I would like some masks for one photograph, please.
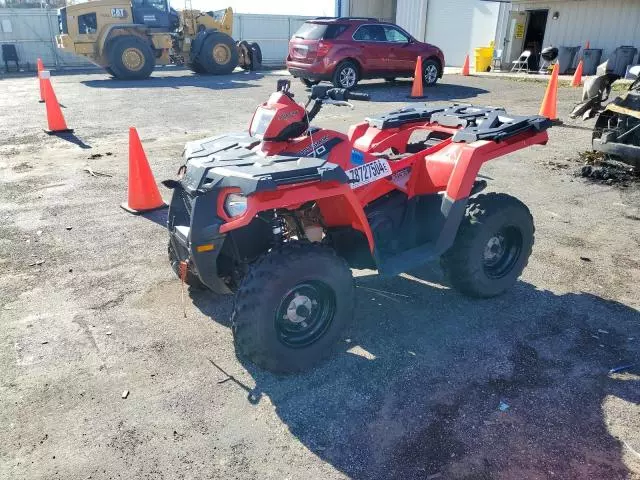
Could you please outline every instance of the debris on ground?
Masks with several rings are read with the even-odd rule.
[[[29,266],[40,266],[44,264],[45,262],[45,260],[38,260],[40,261],[33,262],[28,265]]]
[[[628,187],[633,183],[640,183],[640,170],[622,162],[616,160],[601,152],[591,151],[586,151],[578,154],[580,161],[585,164],[575,172],[575,175],[586,178],[595,183],[599,183],[609,185],[617,185],[624,188]]]
[[[580,256],[580,258],[581,260],[586,262],[590,262],[592,261],[591,258],[583,256]]]
[[[610,375],[612,373],[622,372],[620,371],[626,370],[634,366],[636,364],[626,364],[628,365],[618,366],[620,367],[615,367],[609,370]]]
[[[112,175],[106,173],[95,171],[90,167],[88,165],[86,166],[85,166],[83,170],[89,173],[91,176],[96,177],[101,176],[108,177],[112,177]]]
[[[102,157],[103,155],[100,153],[95,153],[90,155],[89,155],[88,159],[97,159]]]
[[[126,399],[127,398],[129,394],[129,390],[124,390],[121,395],[122,399]]]
[[[501,401],[498,407],[498,409],[502,412],[506,412],[510,407],[510,405],[503,401]]]
[[[27,171],[34,168],[33,165],[30,164],[26,162],[21,162],[21,163],[12,167],[12,170],[19,173]]]

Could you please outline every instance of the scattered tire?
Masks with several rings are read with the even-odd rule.
[[[252,59],[251,70],[255,71],[261,69],[262,67],[263,58],[260,46],[257,42],[251,42],[250,44],[252,55]]]
[[[332,77],[332,84],[338,88],[344,88],[349,89],[355,87],[360,79],[359,70],[358,66],[352,61],[347,60],[340,63],[335,70]]]
[[[348,264],[330,248],[322,245],[299,242],[294,242],[275,248],[253,264],[236,294],[232,321],[232,325],[237,354],[270,371],[277,373],[291,373],[305,370],[316,364],[330,353],[338,340],[340,333],[353,316],[354,283]]]
[[[180,279],[180,272],[179,263],[180,263],[172,245],[169,241],[168,250],[168,254],[170,265],[176,276]],[[197,276],[188,269],[185,279],[185,283],[190,286],[197,289],[206,289],[206,287]]]
[[[197,61],[203,68],[205,73],[218,75],[231,73],[238,65],[238,50],[235,43],[231,37],[221,32],[212,32],[207,37],[198,56]]]
[[[436,60],[428,59],[422,62],[423,78],[423,86],[428,87],[434,86],[437,82],[439,77],[440,69],[440,65]]]
[[[320,81],[307,79],[308,78],[300,78],[300,81],[306,86],[304,87],[310,88],[320,83]]]
[[[239,61],[239,65],[243,70],[248,71],[252,69],[252,53],[250,44],[246,41],[241,41],[237,43]]]
[[[155,65],[155,59],[152,48],[148,42],[140,37],[130,35],[117,37],[111,41],[108,47],[107,55],[112,73],[117,79],[132,80],[145,79],[149,77],[153,70]]]
[[[441,264],[445,274],[454,288],[467,295],[482,298],[492,297],[501,294],[513,285],[526,266],[533,247],[535,230],[532,216],[528,208],[516,198],[505,194],[491,193],[470,199],[464,219],[459,228],[454,244],[441,258]]]

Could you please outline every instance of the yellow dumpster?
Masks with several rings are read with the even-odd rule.
[[[475,69],[476,73],[485,72],[490,71],[491,64],[494,52],[494,46],[492,41],[489,47],[483,47],[475,48]]]

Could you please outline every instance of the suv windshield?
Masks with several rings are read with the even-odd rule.
[[[307,40],[318,40],[323,39],[325,40],[334,39],[347,29],[347,25],[341,24],[326,24],[305,22],[292,37]]]

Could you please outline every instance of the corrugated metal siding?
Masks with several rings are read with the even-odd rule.
[[[14,43],[22,66],[34,66],[39,56],[48,68],[71,66],[87,66],[92,65],[82,57],[63,52],[56,48],[54,37],[58,32],[57,11],[40,9],[0,9],[0,44]],[[3,21],[10,23],[11,32],[4,31]]]
[[[466,55],[470,54],[471,64],[474,65],[474,48],[485,46],[494,40],[500,8],[500,4],[478,0],[429,0],[428,7],[425,40],[443,49],[447,65],[454,66],[461,66]]]
[[[233,35],[234,39],[239,40],[256,41],[260,46],[263,57],[263,64],[269,66],[277,66],[284,65],[288,51],[288,41],[306,20],[314,17],[274,15],[234,14]]]
[[[424,41],[426,28],[428,0],[397,0],[397,7],[395,22],[420,41]]]
[[[583,46],[589,40],[591,48],[603,48],[603,61],[618,47],[624,45],[631,45],[640,48],[640,3],[636,0],[584,0],[582,1],[534,1],[514,2],[511,6],[515,10],[549,9],[549,18],[545,33],[544,46]],[[559,12],[559,19],[553,21],[552,17],[554,12]]]
[[[93,65],[83,57],[70,54],[56,48],[54,36],[58,34],[57,11],[38,9],[0,9],[0,43],[15,43],[17,49],[21,65],[35,65],[37,58],[41,57],[48,68],[56,67],[89,66]],[[234,38],[259,42],[263,55],[263,64],[269,66],[284,65],[288,50],[288,42],[291,37],[306,20],[314,17],[295,16],[234,14]],[[12,32],[4,32],[2,25],[2,20],[10,22]]]

